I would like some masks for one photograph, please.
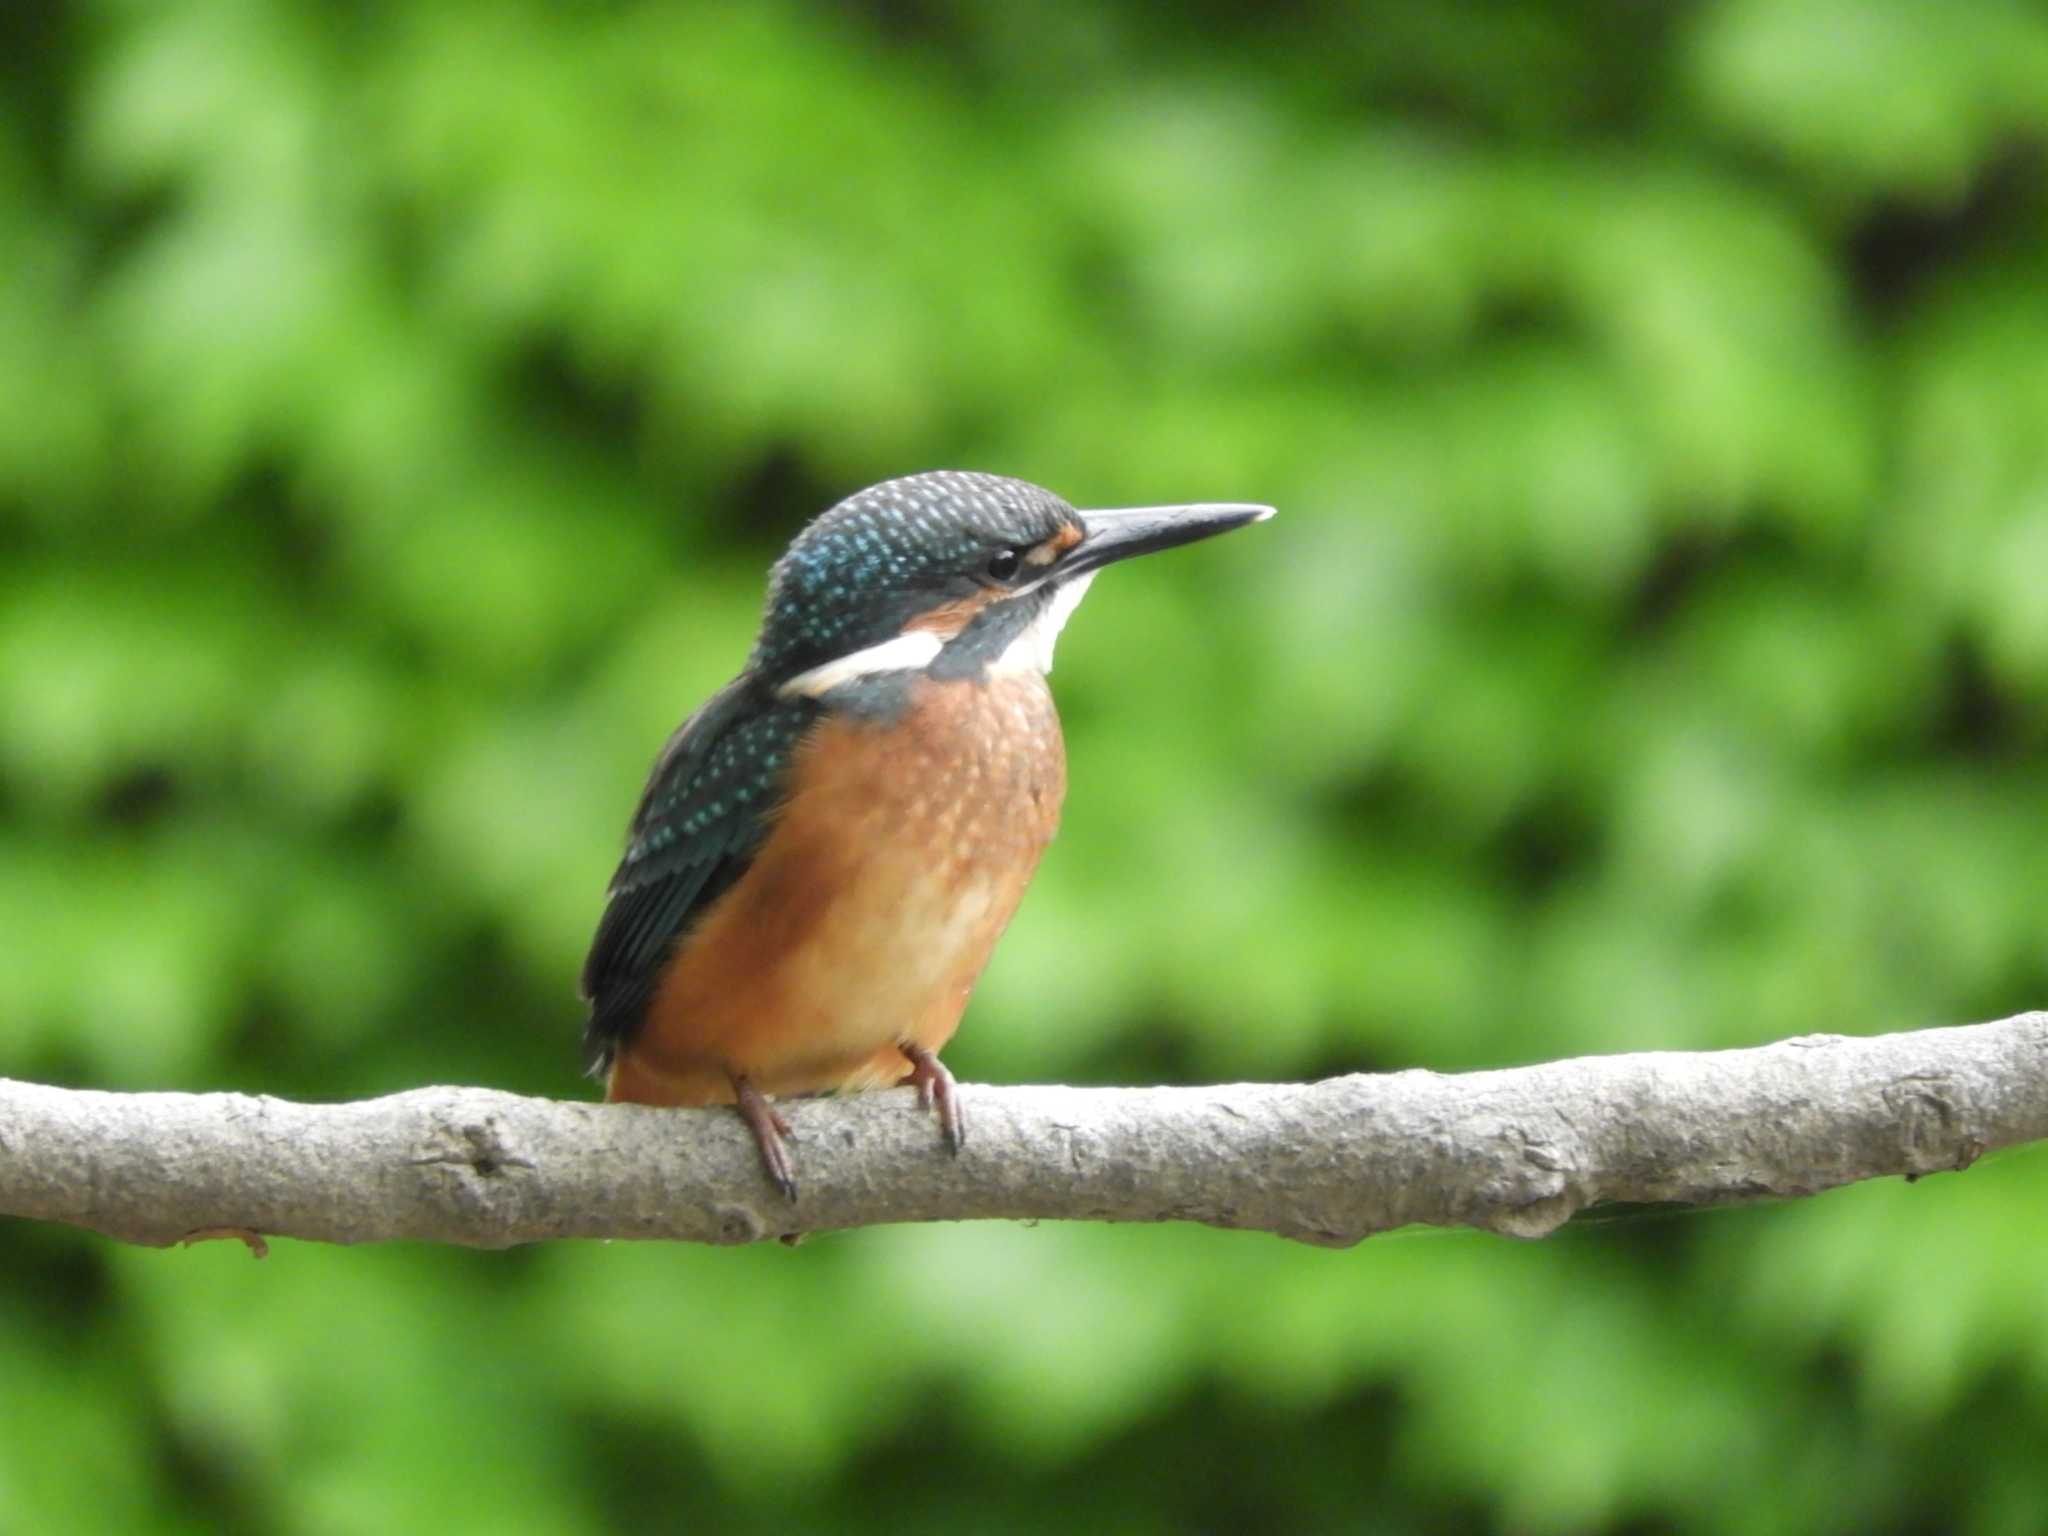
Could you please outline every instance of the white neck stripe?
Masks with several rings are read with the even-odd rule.
[[[946,643],[943,637],[931,630],[908,630],[891,639],[797,674],[779,687],[776,694],[783,699],[799,696],[816,698],[854,681],[885,672],[920,669],[930,664]]]
[[[883,673],[920,670],[932,663],[951,638],[929,629],[909,629],[895,637],[799,673],[779,686],[776,696],[819,698],[847,684]],[[1090,572],[1061,583],[1029,625],[988,665],[994,673],[1051,672],[1055,642],[1069,617],[1085,595],[1095,573]],[[1038,582],[1011,597],[1033,590]]]

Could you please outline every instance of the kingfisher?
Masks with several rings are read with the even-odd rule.
[[[771,571],[763,626],[741,673],[680,725],[658,755],[638,804],[582,976],[585,1063],[612,1101],[671,1106],[733,1104],[752,1132],[768,1177],[791,1202],[799,1192],[779,1098],[909,1084],[955,1154],[966,1137],[960,1090],[938,1054],[955,1033],[971,992],[1056,831],[1067,784],[1063,739],[1046,680],[1056,638],[1102,566],[1267,519],[1270,506],[1202,504],[1080,512],[1040,486],[990,474],[941,470],[885,481],[839,502],[803,529]]]

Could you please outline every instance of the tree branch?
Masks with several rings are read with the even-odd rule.
[[[0,1079],[0,1214],[68,1222],[138,1244],[264,1234],[346,1243],[410,1238],[491,1247],[562,1237],[736,1241],[889,1222],[974,1219],[1192,1220],[1338,1246],[1406,1224],[1463,1225],[1533,1239],[1596,1203],[1720,1204],[1805,1195],[1866,1178],[1963,1169],[1986,1151],[2048,1137],[2048,1013],[1987,1024],[1863,1038],[1812,1036],[1755,1049],[1598,1057],[1452,1076],[1416,1071],[1297,1084],[1155,1089],[967,1086],[968,1145],[956,1160],[942,1152],[935,1123],[906,1089],[790,1104],[802,1198],[787,1205],[763,1178],[749,1134],[730,1110],[675,1111],[529,1099],[487,1089],[434,1087],[342,1105],[304,1105],[265,1097],[74,1091]]]

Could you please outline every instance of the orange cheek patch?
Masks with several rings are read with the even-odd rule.
[[[904,632],[921,631],[934,633],[947,640],[959,635],[978,613],[1002,594],[991,591],[979,591],[972,595],[941,606],[911,619],[904,627]]]
[[[1026,552],[1024,559],[1026,564],[1036,567],[1048,566],[1083,540],[1083,532],[1079,524],[1064,524],[1056,534]]]

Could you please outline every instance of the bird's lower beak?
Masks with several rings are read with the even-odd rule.
[[[1081,512],[1085,537],[1060,566],[1061,577],[1099,568],[1112,562],[1196,541],[1272,517],[1275,508],[1254,504],[1197,504]]]

